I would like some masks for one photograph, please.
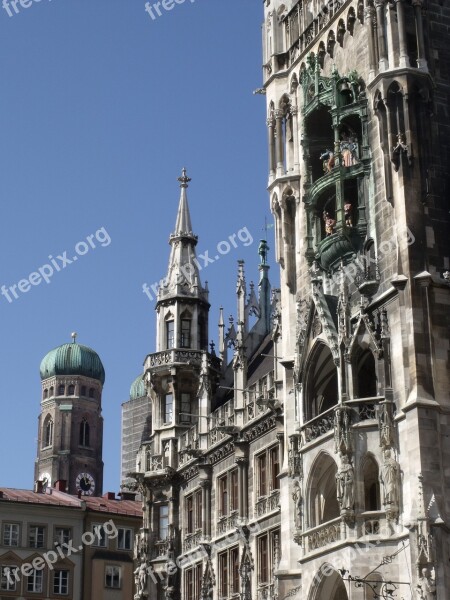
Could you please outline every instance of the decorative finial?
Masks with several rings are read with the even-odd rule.
[[[183,168],[182,171],[182,176],[178,178],[178,180],[180,183],[180,187],[183,188],[187,188],[189,183],[191,180],[191,178],[187,177],[187,172],[186,168]]]
[[[76,333],[78,332],[72,332],[71,335],[73,344],[74,343],[76,343],[76,339],[78,334]]]

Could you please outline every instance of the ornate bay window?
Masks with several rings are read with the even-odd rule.
[[[194,533],[196,531],[202,529],[203,517],[202,519],[203,501],[202,497],[203,493],[201,489],[200,489],[186,497],[185,502],[185,516],[186,530],[188,534]]]
[[[227,600],[235,597],[239,595],[239,548],[236,546],[218,555],[219,577],[219,592],[221,600]]]
[[[273,574],[277,567],[280,559],[280,529],[276,529],[265,533],[257,538],[257,575],[258,587],[260,590],[269,587],[274,579]]]
[[[278,476],[280,472],[279,446],[278,444],[265,450],[256,456],[254,465],[255,473],[255,486],[256,492],[255,515],[261,516],[278,508],[279,496],[279,480]]]
[[[201,597],[202,586],[203,568],[201,563],[200,563],[186,570],[184,574],[184,583],[185,593],[183,597],[187,600],[196,600]]]

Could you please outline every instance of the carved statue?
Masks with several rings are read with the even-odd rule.
[[[399,471],[400,473],[399,465],[395,459],[391,457],[391,452],[389,448],[384,451],[384,463],[381,472],[381,481],[384,487],[384,505],[387,506],[391,505],[396,507],[398,506],[399,496]]]
[[[434,600],[436,597],[436,589],[435,580],[430,576],[427,568],[422,568],[422,577],[419,578],[416,588],[418,600]]]
[[[394,441],[394,427],[392,417],[392,408],[390,403],[384,401],[380,414],[379,418],[380,438],[380,445],[384,448],[389,448],[393,445]]]
[[[137,593],[135,597],[139,598],[143,598],[146,590],[147,580],[147,568],[145,559],[144,558],[140,564],[134,572],[136,589]]]
[[[352,466],[349,462],[348,456],[344,454],[342,457],[342,464],[336,475],[337,489],[337,498],[341,508],[341,510],[346,511],[353,510],[354,502],[354,471]]]
[[[267,264],[267,260],[268,252],[269,248],[266,240],[260,240],[259,248],[258,249],[258,253],[261,259],[261,263],[259,264],[265,265]]]
[[[326,149],[320,156],[320,158],[323,162],[323,167],[324,173],[326,173],[331,172],[331,171],[335,164],[334,152],[330,149]]]
[[[329,236],[333,234],[336,223],[336,219],[335,221],[326,210],[323,213],[323,219],[325,223],[325,231],[327,236]]]
[[[345,202],[344,207],[345,222],[346,226],[351,227],[353,226],[352,221],[352,204],[349,202]]]
[[[301,529],[302,525],[302,496],[300,482],[296,480],[294,483],[294,487],[292,495],[294,502],[294,519],[295,525],[297,529]]]

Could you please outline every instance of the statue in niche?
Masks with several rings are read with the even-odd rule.
[[[345,453],[342,457],[342,463],[340,468],[336,475],[337,491],[337,498],[342,511],[349,511],[353,510],[354,502],[354,471],[352,465],[350,464],[348,456]]]
[[[301,529],[302,525],[302,496],[300,482],[295,480],[293,490],[292,497],[294,501],[294,519],[295,525],[297,529]]]
[[[147,582],[147,570],[146,561],[144,557],[140,564],[134,572],[135,577],[136,593],[137,591],[135,598],[143,598],[145,594]]]
[[[330,214],[326,211],[324,211],[323,214],[323,219],[325,223],[325,230],[326,236],[331,236],[334,232],[335,227],[336,223],[336,220],[332,218]]]
[[[436,597],[436,589],[435,580],[430,576],[427,568],[422,568],[422,575],[419,579],[416,587],[417,597],[418,600],[434,600]]]
[[[352,205],[350,202],[346,201],[345,200],[344,207],[345,223],[347,227],[351,227],[353,226],[352,219]]]
[[[331,172],[332,168],[335,166],[335,162],[334,153],[331,149],[326,149],[320,156],[320,160],[324,161],[323,162],[323,170],[325,174]]]
[[[355,133],[351,130],[344,129],[341,134],[340,149],[342,161],[342,166],[346,167],[350,167],[358,163],[357,152],[357,138]]]
[[[399,499],[399,476],[400,470],[399,465],[395,459],[391,457],[391,450],[387,448],[384,452],[384,461],[381,472],[381,479],[384,489],[384,505],[387,506],[397,507]]]

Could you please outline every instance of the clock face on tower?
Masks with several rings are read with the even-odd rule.
[[[95,488],[95,481],[92,475],[86,472],[82,472],[77,476],[76,481],[76,486],[77,490],[81,492],[84,495],[93,495]]]

